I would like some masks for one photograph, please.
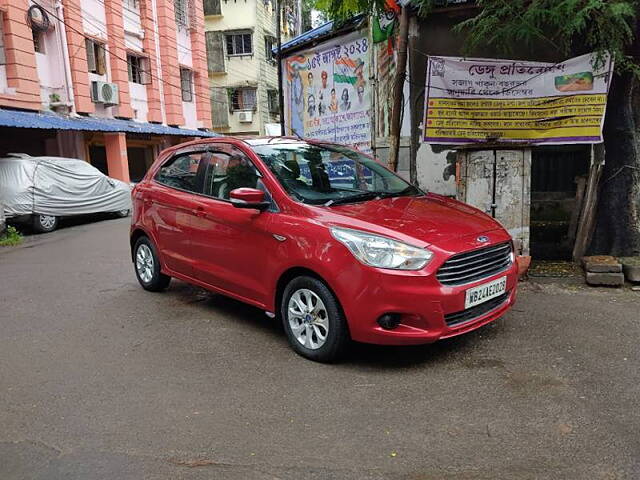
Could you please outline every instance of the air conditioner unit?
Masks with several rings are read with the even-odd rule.
[[[239,112],[238,119],[239,117],[239,122],[244,123],[251,123],[253,120],[253,112],[249,111],[245,111],[243,112]]]
[[[91,98],[94,103],[101,103],[107,106],[118,105],[119,101],[118,88],[116,84],[97,81],[92,81]]]

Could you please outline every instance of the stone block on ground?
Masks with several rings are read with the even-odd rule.
[[[624,274],[620,272],[619,273],[609,272],[592,272],[586,271],[586,283],[593,286],[616,286],[616,287],[624,285]]]
[[[640,282],[640,257],[623,257],[618,259],[623,267],[623,271],[627,281],[634,282]]]
[[[582,261],[585,271],[596,273],[618,273],[622,272],[622,265],[612,256],[599,255],[597,256],[593,256],[583,257]]]

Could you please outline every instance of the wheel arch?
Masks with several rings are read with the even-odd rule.
[[[306,276],[314,278],[322,282],[334,296],[342,314],[346,317],[341,301],[335,290],[327,280],[321,275],[315,271],[307,267],[294,266],[289,268],[282,273],[278,279],[276,285],[274,301],[274,307],[276,315],[280,317],[281,303],[285,289],[289,282],[295,278],[302,276]],[[346,324],[349,324],[348,318]]]
[[[131,257],[132,263],[134,260],[134,247],[136,243],[141,237],[145,236],[151,240],[152,242],[153,240],[144,230],[140,228],[135,228],[130,235],[130,247]]]

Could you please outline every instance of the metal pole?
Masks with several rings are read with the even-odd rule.
[[[284,102],[284,90],[282,70],[281,37],[282,7],[283,0],[277,0],[277,23],[276,27],[277,45],[277,57],[276,55],[277,63],[278,86],[279,96],[279,109],[280,117],[281,135],[285,135]]]

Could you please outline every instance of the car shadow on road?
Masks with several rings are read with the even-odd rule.
[[[343,364],[352,366],[381,369],[403,369],[428,365],[442,365],[450,363],[459,362],[460,358],[471,354],[479,342],[485,341],[491,335],[497,335],[498,328],[493,328],[491,334],[481,329],[461,336],[443,340],[430,344],[411,346],[386,346],[355,343],[349,353],[344,360]]]
[[[114,213],[97,213],[95,214],[80,215],[69,217],[65,217],[61,218],[55,231],[50,233],[69,228],[81,226],[94,223],[120,219]],[[49,233],[39,233],[33,230],[30,224],[23,223],[12,223],[19,232],[25,236],[46,237]]]
[[[423,366],[427,364],[445,364],[460,360],[461,356],[470,355],[481,343],[489,341],[494,337],[499,337],[502,329],[502,320],[497,320],[491,324],[463,335],[425,345],[413,346],[382,346],[354,342],[345,356],[339,363],[341,368],[403,369]],[[229,297],[210,292],[204,289],[180,282],[174,282],[169,290],[182,302],[200,305],[213,314],[224,317],[223,321],[242,322],[244,328],[252,330],[251,335],[262,335],[267,342],[287,342],[280,320],[268,318],[262,310]]]

